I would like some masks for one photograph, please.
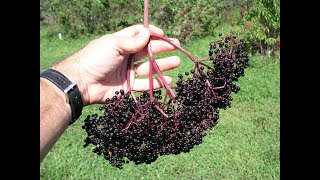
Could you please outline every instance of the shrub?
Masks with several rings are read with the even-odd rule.
[[[76,38],[82,35],[90,33],[98,33],[105,32],[108,26],[108,22],[105,17],[107,16],[105,9],[108,4],[102,1],[84,0],[57,0],[53,1],[46,2],[46,4],[47,13],[53,14],[55,21],[61,29],[63,34],[72,38]],[[42,14],[46,14],[43,11]]]
[[[117,31],[133,24],[142,23],[143,17],[140,12],[143,11],[143,0],[67,0],[56,0],[52,1],[46,0],[41,0],[40,5],[40,22],[51,25],[55,24],[61,28],[63,35],[75,38],[91,33],[105,33],[108,31]],[[213,34],[214,29],[221,23],[221,17],[217,8],[220,1],[198,0],[187,1],[161,0],[150,2],[150,23],[163,28],[167,35],[176,37],[183,42],[184,42],[190,39],[205,36],[209,34]],[[219,8],[224,7],[221,4]],[[179,24],[179,26],[175,26],[174,24]]]
[[[151,16],[150,21],[159,26],[163,28],[168,35],[176,37],[184,43],[190,39],[202,37],[213,33],[215,28],[220,24],[221,18],[218,14],[218,12],[214,5],[215,5],[214,1],[202,0],[194,1],[171,1],[167,2],[163,0],[161,6],[154,4],[150,4],[152,11],[150,12]],[[174,24],[179,24],[179,26],[173,25]]]
[[[254,53],[258,51],[262,54],[266,54],[270,55],[274,51],[279,50],[280,46],[279,41],[280,43],[280,4],[279,0],[249,0],[245,5],[241,11],[242,15],[242,19],[240,22],[240,27],[237,28],[238,34],[242,36],[245,40],[251,47],[251,52]]]

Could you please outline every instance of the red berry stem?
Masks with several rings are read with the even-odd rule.
[[[151,46],[150,39],[149,40],[147,47],[148,47],[147,49],[149,57],[149,88],[150,100],[152,103],[153,99],[153,76],[152,78],[153,72],[153,64],[154,58],[153,58]],[[148,0],[144,0],[144,27],[148,29],[149,29],[149,20],[148,16],[149,16],[148,10],[149,6]]]
[[[164,111],[160,108],[158,107],[160,106],[155,105],[155,108],[162,114],[167,118],[168,118],[168,115],[164,113]]]
[[[149,5],[149,1],[148,0],[144,0],[144,27],[149,29],[149,21],[148,17],[149,15],[148,11]]]
[[[175,97],[175,95],[169,85],[164,78],[162,73],[160,69],[154,59],[154,57],[153,55],[150,41],[149,40],[148,47],[149,63],[149,84],[150,100],[152,103],[153,99],[153,80],[152,76],[153,72],[152,73],[153,68],[154,68],[158,75],[162,83],[165,87],[165,89],[169,92],[169,96],[174,99]],[[148,10],[149,5],[148,0],[144,0],[144,27],[149,29],[149,25]]]
[[[130,54],[129,58],[128,59],[127,75],[127,92],[130,92],[132,89],[134,81],[134,72],[135,74],[133,67],[134,69],[134,64],[133,60],[134,54]]]
[[[153,67],[158,75],[167,92],[168,92],[168,95],[173,99],[175,99],[176,95],[175,94],[168,83],[166,81],[164,78],[164,77],[159,67],[155,61],[153,61]]]
[[[208,61],[212,59],[209,58],[202,58],[197,60],[201,61]]]
[[[152,103],[153,99],[153,76],[152,78],[153,72],[153,63],[155,62],[154,59],[152,52],[151,45],[150,41],[149,40],[148,47],[148,51],[147,49],[149,56],[149,88],[150,100]]]
[[[169,39],[165,37],[155,34],[151,34],[151,37],[157,38],[162,40],[166,42],[167,42],[175,47],[187,56],[195,63],[198,64],[200,61],[196,58],[194,57],[188,52],[180,46],[176,44]]]

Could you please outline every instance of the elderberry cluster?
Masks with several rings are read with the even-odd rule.
[[[236,93],[241,89],[233,82],[237,81],[240,76],[244,76],[244,71],[248,66],[248,56],[241,41],[237,41],[235,36],[228,36],[218,41],[210,43],[209,53],[210,59],[209,63],[195,62],[195,67],[183,75],[179,74],[177,83],[175,98],[171,98],[167,99],[167,93],[163,98],[161,90],[154,90],[151,101],[149,91],[143,92],[138,96],[134,93],[130,91],[124,93],[124,90],[116,91],[114,96],[110,99],[106,99],[106,104],[99,108],[103,113],[100,117],[96,114],[86,117],[84,127],[88,135],[85,141],[84,148],[90,144],[94,145],[93,152],[103,156],[114,167],[122,168],[123,163],[128,163],[132,160],[136,164],[146,163],[149,164],[153,162],[161,155],[176,154],[183,152],[189,152],[193,147],[202,143],[202,139],[206,135],[206,131],[210,130],[218,123],[219,115],[219,109],[225,109],[231,106],[232,99],[231,95],[232,91]]]

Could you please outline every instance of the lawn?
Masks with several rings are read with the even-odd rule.
[[[86,116],[98,112],[99,105],[85,107],[82,116],[74,124],[67,129],[40,165],[40,173],[41,179],[120,179],[130,179],[199,179],[280,179],[280,65],[275,60],[258,55],[250,56],[250,67],[246,70],[246,74],[237,82],[241,89],[238,94],[233,94],[232,108],[221,111],[218,125],[205,137],[202,144],[193,148],[190,152],[177,155],[160,156],[157,161],[149,165],[136,165],[132,163],[126,164],[122,170],[114,168],[101,156],[92,153],[90,148],[82,148],[83,142],[86,136],[86,132],[81,127]],[[84,39],[70,40],[49,39],[40,34],[40,72],[49,67],[56,62],[65,58],[83,47],[91,40],[98,36],[92,36]],[[206,37],[200,40],[190,41],[184,48],[196,57],[200,58],[207,56],[209,44],[213,37]],[[180,67],[164,74],[173,76],[175,81],[177,74],[190,70],[193,63],[178,51],[155,56],[159,58],[171,55],[178,55],[182,61]]]

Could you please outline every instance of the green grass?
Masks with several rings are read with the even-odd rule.
[[[81,127],[86,116],[97,111],[97,105],[84,108],[83,115],[71,126],[65,132],[40,165],[40,173],[41,179],[115,179],[119,180],[152,179],[230,179],[280,179],[280,65],[273,60],[258,56],[250,57],[250,67],[246,70],[246,74],[237,82],[241,89],[238,94],[233,94],[233,103],[231,108],[221,111],[219,123],[204,139],[203,143],[192,149],[190,153],[162,156],[156,161],[150,165],[136,165],[129,163],[121,170],[114,168],[100,156],[92,153],[90,148],[82,148],[86,133]],[[41,37],[40,45],[41,49],[40,59],[41,71],[49,67],[56,62],[70,55],[81,48],[95,36],[86,39],[72,40],[51,40]],[[200,40],[189,42],[185,48],[196,57],[200,58],[206,56],[212,37],[207,37]],[[192,62],[179,52],[172,52],[156,56],[160,58],[170,55],[179,55],[182,61],[180,68],[164,74],[175,76],[192,68]]]
[[[79,50],[85,46],[89,41],[94,39],[98,37],[97,35],[93,35],[89,37],[82,39],[71,40],[67,38],[67,39],[63,38],[62,40],[58,39],[58,35],[55,36],[51,38],[47,38],[48,36],[48,30],[46,29],[42,30],[41,28],[40,35],[40,72],[53,65],[53,64],[58,62],[64,59],[69,56],[73,53]]]

